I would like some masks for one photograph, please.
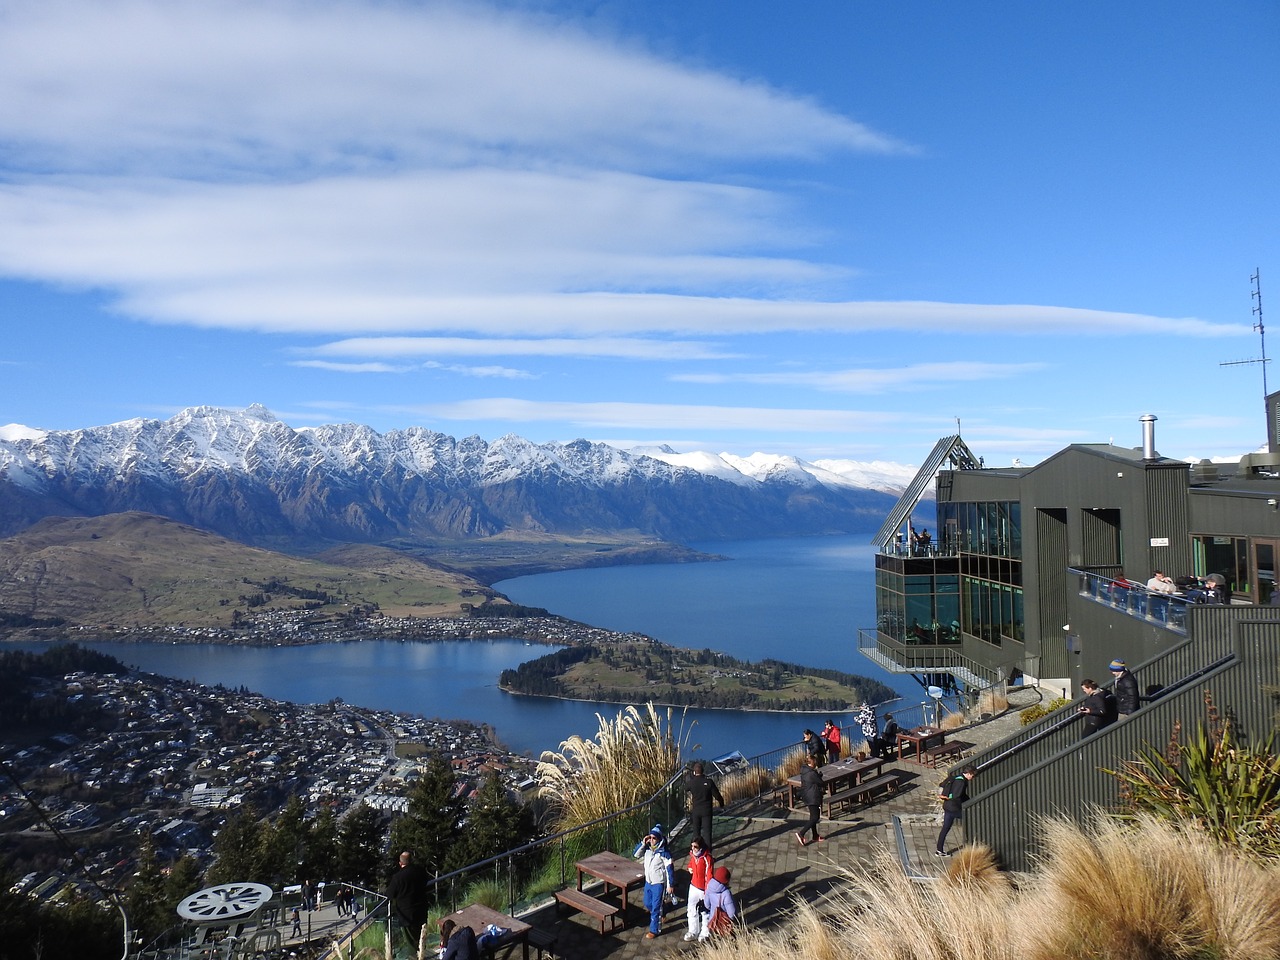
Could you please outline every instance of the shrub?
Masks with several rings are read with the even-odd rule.
[[[1019,713],[1021,724],[1025,726],[1053,712],[1069,705],[1072,701],[1063,697],[1056,697],[1047,704],[1037,704],[1025,709]]]

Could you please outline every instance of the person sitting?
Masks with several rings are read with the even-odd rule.
[[[458,926],[454,920],[446,918],[441,923],[440,960],[479,960],[480,952],[474,932],[470,926]]]
[[[891,713],[885,713],[885,724],[882,734],[871,747],[872,755],[888,759],[896,749],[897,737],[901,728]]]

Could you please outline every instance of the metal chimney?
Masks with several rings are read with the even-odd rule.
[[[1157,416],[1146,414],[1139,418],[1142,425],[1143,443],[1142,447],[1144,460],[1153,460],[1159,457],[1155,449],[1155,442],[1154,438],[1155,430],[1154,425],[1157,420]]]

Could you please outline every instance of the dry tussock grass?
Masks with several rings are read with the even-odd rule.
[[[727,804],[732,804],[739,800],[757,797],[771,790],[779,782],[774,772],[757,767],[752,767],[744,771],[735,772],[723,778],[718,785],[719,789]]]
[[[1248,862],[1200,835],[1165,822],[1142,820],[1134,827],[1101,820],[1085,830],[1064,821],[1045,824],[1046,854],[1036,873],[1019,889],[999,870],[992,850],[978,846],[966,847],[953,858],[939,882],[922,885],[910,882],[890,853],[847,872],[847,883],[818,909],[800,902],[786,925],[712,945],[699,955],[724,960],[776,960],[781,956],[799,956],[811,960],[1225,960],[1276,960],[1280,955],[1280,868]]]
[[[791,752],[784,756],[776,769],[775,774],[779,783],[783,782],[792,776],[798,774],[805,761],[806,752],[803,747],[798,746]]]
[[[978,702],[978,712],[994,715],[1002,713],[1008,709],[1009,701],[1005,694],[986,689],[980,696]]]

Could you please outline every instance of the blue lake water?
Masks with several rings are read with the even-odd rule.
[[[861,536],[695,544],[700,550],[732,557],[725,562],[617,567],[520,577],[495,585],[513,600],[605,628],[639,632],[682,647],[716,649],[747,660],[772,658],[876,677],[918,704],[921,688],[910,678],[889,676],[856,652],[857,629],[874,624],[874,550]],[[501,740],[514,750],[538,755],[574,734],[592,736],[598,728],[597,713],[616,716],[617,707],[508,695],[496,688],[499,672],[548,651],[544,646],[500,641],[421,643],[370,641],[295,647],[229,647],[220,645],[94,644],[122,661],[148,671],[207,684],[247,688],[277,699],[316,704],[338,697],[355,705],[493,724]],[[687,742],[705,757],[740,749],[749,756],[797,741],[804,727],[820,728],[823,716],[689,710],[683,723],[693,731]]]

